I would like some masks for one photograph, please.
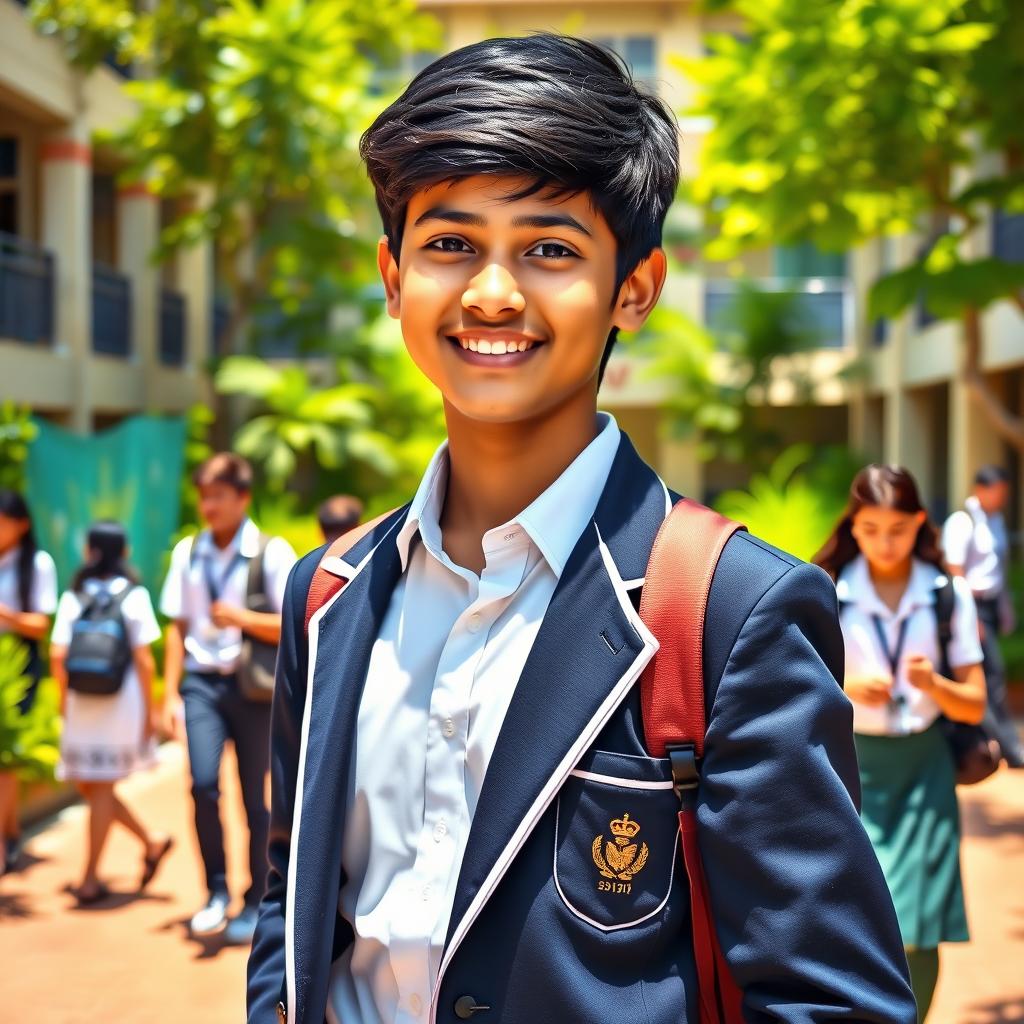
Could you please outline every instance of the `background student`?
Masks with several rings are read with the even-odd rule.
[[[317,509],[317,518],[325,542],[330,544],[359,525],[364,509],[363,503],[355,496],[340,494],[326,499]]]
[[[988,699],[984,727],[986,734],[996,740],[1009,767],[1024,768],[1024,749],[1008,706],[1005,666],[998,642],[999,634],[1011,632],[1014,627],[1013,605],[1007,584],[1008,539],[1003,512],[1009,498],[1009,475],[999,466],[985,466],[976,473],[973,492],[966,500],[965,507],[950,515],[943,529],[942,544],[948,569],[952,575],[965,578],[974,597],[981,626],[981,642]]]
[[[155,753],[155,726],[152,708],[152,683],[155,667],[150,645],[162,635],[148,593],[126,561],[127,539],[121,524],[101,521],[89,529],[85,561],[59,602],[50,647],[51,670],[61,689],[61,710],[64,721],[58,778],[74,782],[90,807],[86,861],[82,881],[74,892],[80,905],[94,904],[110,894],[98,875],[98,866],[112,823],[119,822],[141,842],[143,851],[140,890],[150,882],[173,844],[172,837],[155,834],[145,827],[115,792],[115,784],[136,770],[152,765]],[[99,636],[99,646],[90,643]]]
[[[28,650],[27,674],[30,685],[19,705],[24,713],[32,707],[43,669],[39,646],[50,626],[50,617],[57,609],[57,576],[54,561],[49,554],[37,548],[30,511],[23,497],[9,489],[0,489],[0,634],[14,634]],[[14,772],[0,772],[0,835],[3,845],[0,855],[0,875],[15,868],[20,856],[20,829],[17,810],[17,780]]]
[[[952,755],[939,721],[941,714],[956,722],[980,723],[984,712],[985,694],[975,607],[965,580],[945,575],[936,529],[929,521],[911,474],[901,467],[872,465],[862,470],[853,481],[847,511],[815,560],[836,581],[846,653],[845,689],[854,706],[854,726],[862,786],[862,816],[891,890],[907,952],[920,1020],[925,1019],[938,978],[940,943],[968,941],[959,863],[960,826]],[[945,653],[940,644],[936,602],[943,587],[952,587],[951,637]]]
[[[194,478],[199,494],[199,511],[206,528],[194,538],[186,538],[175,547],[160,601],[162,612],[172,620],[166,642],[164,724],[169,734],[187,739],[195,807],[195,822],[208,892],[207,901],[189,922],[193,936],[208,936],[225,929],[226,942],[244,944],[251,939],[265,882],[268,827],[265,782],[269,759],[270,699],[253,699],[243,692],[238,675],[246,640],[276,645],[280,635],[280,615],[286,579],[297,557],[285,539],[264,537],[249,516],[253,472],[247,460],[233,453],[217,453],[199,467]],[[220,807],[219,774],[224,744],[229,738],[234,744],[249,833],[250,882],[243,910],[228,923],[229,897]],[[253,597],[259,597],[271,611],[250,609]],[[262,594],[252,594],[252,579],[257,578]]]

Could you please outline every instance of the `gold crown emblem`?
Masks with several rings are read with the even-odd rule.
[[[619,819],[615,819],[610,822],[610,827],[611,831],[614,836],[628,840],[632,839],[640,832],[640,825],[634,820],[630,820],[628,812]]]

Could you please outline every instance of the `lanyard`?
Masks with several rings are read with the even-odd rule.
[[[219,601],[229,578],[237,567],[248,559],[237,550],[224,571],[219,582],[215,579],[213,569],[213,553],[208,553],[203,561],[204,577],[211,605]]]
[[[880,617],[876,613],[872,618],[882,652],[889,664],[894,687],[911,615],[903,619],[899,627],[895,650],[890,649],[885,629]],[[907,696],[902,693],[892,693],[888,706],[889,715],[897,733],[904,734],[910,731],[905,718],[907,710]]]

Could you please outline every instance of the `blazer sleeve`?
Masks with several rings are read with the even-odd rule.
[[[268,854],[268,876],[248,965],[247,1002],[248,1024],[277,1024],[277,1003],[285,999],[285,923],[289,858],[306,687],[307,652],[304,635],[305,604],[310,582],[320,556],[319,550],[297,563],[290,572],[285,591],[272,713],[270,762],[271,770],[271,803]]]
[[[743,992],[743,1013],[747,1023],[819,1024],[828,1021],[912,1024],[917,1020],[900,933],[889,891],[858,814],[859,786],[850,704],[842,691],[843,650],[834,586],[818,567],[800,564],[788,568],[764,593],[741,627],[721,678],[709,722],[698,808],[699,839],[717,931],[733,976]]]

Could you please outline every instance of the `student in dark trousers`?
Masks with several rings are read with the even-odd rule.
[[[318,523],[325,542],[330,544],[359,525],[363,514],[363,503],[355,496],[340,494],[326,499],[317,510]]]
[[[1009,498],[1009,475],[1001,466],[985,466],[975,476],[974,487],[963,508],[950,515],[943,529],[942,543],[948,568],[952,575],[965,578],[977,605],[987,691],[987,709],[983,726],[987,735],[998,743],[1003,758],[1011,768],[1024,768],[1024,748],[1008,704],[1005,666],[998,639],[1001,634],[1012,632],[1015,624],[1013,604],[1007,580],[1009,542],[1003,512]]]
[[[985,712],[985,692],[974,602],[964,579],[947,577],[938,543],[938,531],[928,519],[912,476],[902,467],[872,465],[861,471],[853,482],[847,510],[815,561],[836,581],[846,653],[846,692],[854,704],[854,723],[863,795],[862,815],[892,892],[906,950],[921,1022],[926,1018],[938,978],[940,943],[968,941],[959,859],[960,828],[953,758],[939,718],[977,725]],[[940,637],[938,605],[945,588],[950,606],[950,636],[945,651]]]
[[[270,704],[246,698],[239,686],[238,671],[245,636],[275,644],[280,637],[282,603],[286,578],[296,559],[290,545],[283,538],[264,538],[249,516],[253,473],[247,461],[234,453],[217,453],[199,467],[195,475],[201,517],[206,527],[196,538],[186,538],[175,547],[161,597],[161,612],[172,620],[166,636],[164,726],[169,735],[187,739],[199,846],[209,898],[189,922],[193,936],[207,936],[223,931],[227,943],[244,944],[251,940],[265,879],[268,812],[264,793],[268,760]],[[250,881],[243,910],[228,922],[229,896],[220,808],[219,774],[224,743],[230,739],[234,744],[250,837]],[[273,611],[263,613],[246,607],[250,562],[261,558],[265,595]]]
[[[689,889],[677,855],[679,808],[668,762],[647,752],[637,681],[658,645],[637,611],[651,546],[674,498],[596,401],[599,381],[617,332],[639,330],[658,298],[667,272],[660,234],[678,177],[677,125],[664,104],[640,87],[611,52],[581,39],[541,35],[481,42],[444,56],[422,72],[364,135],[362,149],[385,225],[378,257],[390,314],[399,319],[410,356],[443,396],[448,432],[411,503],[386,517],[343,554],[312,553],[293,572],[285,602],[272,738],[271,869],[249,964],[248,1012],[250,1024],[379,1024],[415,1021],[492,1024],[636,1021],[665,1024],[699,1020]],[[716,928],[749,1021],[910,1023],[916,1016],[892,902],[856,809],[858,785],[834,589],[825,574],[741,532],[726,543],[709,596],[703,661],[710,716],[696,813]],[[311,581],[317,570],[348,584],[304,623]],[[603,885],[609,864],[632,880]]]
[[[26,713],[33,705],[44,668],[39,646],[50,628],[50,618],[57,609],[57,575],[55,563],[50,555],[37,547],[30,508],[24,498],[12,490],[0,489],[0,635],[14,635],[27,653],[26,674],[30,683],[20,703],[21,710]],[[21,838],[18,816],[18,786],[15,772],[0,771],[0,875],[15,868],[20,858]]]

